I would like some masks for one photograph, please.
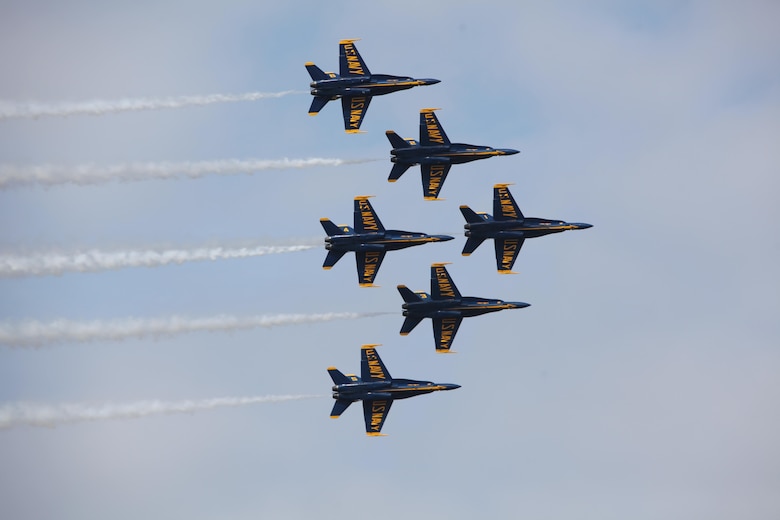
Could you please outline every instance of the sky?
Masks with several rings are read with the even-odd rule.
[[[0,106],[295,90],[282,98],[101,115],[0,119],[0,164],[6,168],[229,160],[366,159],[370,162],[185,179],[0,188],[0,256],[117,251],[315,244],[324,236],[318,218],[350,223],[353,196],[368,194],[385,227],[457,236],[455,240],[387,254],[373,289],[359,288],[351,256],[324,272],[324,249],[98,272],[0,278],[0,324],[5,330],[33,320],[114,323],[118,320],[377,312],[380,316],[237,330],[47,343],[38,347],[0,344],[0,410],[21,404],[115,406],[158,400],[164,403],[255,396],[321,396],[146,417],[77,422],[47,427],[16,425],[0,430],[0,517],[17,519],[258,518],[334,518],[357,513],[381,519],[411,514],[436,518],[767,519],[780,516],[780,321],[778,170],[780,163],[780,5],[773,1],[494,2],[219,2],[9,2],[0,3]],[[441,83],[374,99],[358,136],[344,133],[338,103],[310,118],[306,61],[337,72],[339,39],[353,38],[372,72],[441,79]],[[363,343],[375,343],[392,376],[461,384],[461,388],[396,403],[379,438],[366,438],[359,405],[332,421],[328,366],[357,373]],[[419,108],[441,107],[437,115],[451,140],[521,150],[520,154],[453,167],[437,202],[423,201],[416,167],[391,185],[387,130],[417,138]],[[532,307],[464,320],[450,356],[436,355],[428,323],[402,338],[398,284],[427,291],[432,262],[444,262],[462,294],[530,302]],[[507,183],[525,215],[591,223],[595,227],[527,241],[510,277],[497,275],[490,243],[464,258],[460,204],[491,212],[494,183]]]

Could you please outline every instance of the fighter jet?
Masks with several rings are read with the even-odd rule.
[[[500,274],[517,274],[511,271],[525,239],[532,238],[574,229],[587,229],[593,225],[585,223],[568,223],[564,221],[525,217],[516,203],[508,188],[509,184],[496,184],[493,189],[494,193],[493,209],[494,216],[484,213],[475,212],[465,205],[460,206],[460,210],[467,222],[464,226],[467,240],[462,252],[462,256],[468,256],[486,239],[494,239],[497,269]]]
[[[448,353],[463,318],[509,309],[516,309],[528,307],[530,303],[518,302],[505,302],[501,300],[461,296],[445,267],[446,263],[433,263],[431,267],[431,295],[421,291],[414,292],[403,285],[396,286],[404,301],[402,307],[405,320],[400,331],[400,335],[407,335],[425,318],[432,318],[436,353]]]
[[[495,156],[518,154],[519,150],[509,149],[496,149],[491,147],[461,143],[451,143],[434,113],[437,108],[425,108],[420,111],[420,136],[419,143],[411,139],[404,139],[390,129],[385,133],[393,148],[391,151],[393,166],[387,181],[394,182],[411,166],[419,164],[421,168],[423,193],[426,200],[436,200],[451,166],[451,165],[464,163]]]
[[[314,117],[331,100],[341,98],[345,129],[346,133],[358,133],[360,127],[372,97],[382,95],[423,85],[431,85],[441,82],[436,79],[415,79],[410,77],[371,73],[354,45],[356,38],[339,41],[339,54],[340,74],[324,72],[312,62],[307,62],[305,66],[312,79],[310,92],[314,97],[308,114]]]
[[[461,387],[455,384],[437,384],[432,382],[407,379],[394,379],[390,375],[375,349],[376,344],[369,344],[361,346],[361,378],[354,375],[345,375],[333,366],[327,369],[334,383],[332,396],[336,399],[330,417],[337,418],[355,401],[362,399],[366,432],[370,436],[379,436],[392,404],[394,400],[403,399],[440,390],[453,390]]]
[[[320,223],[328,235],[325,239],[325,249],[329,250],[322,267],[324,269],[331,269],[347,251],[354,251],[357,264],[358,283],[363,287],[376,287],[374,280],[387,251],[393,251],[431,242],[445,242],[454,238],[448,235],[428,235],[411,231],[402,231],[385,228],[368,200],[372,195],[355,196],[354,228],[344,225],[338,226],[326,218],[321,218]]]

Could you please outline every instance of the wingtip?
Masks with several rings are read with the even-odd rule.
[[[361,349],[368,349],[372,348],[383,345],[381,344],[363,344],[362,346],[361,344]]]
[[[366,432],[366,435],[372,437],[378,437],[387,436],[387,434],[385,434],[377,432]]]
[[[517,272],[510,270],[497,270],[498,274],[505,275],[519,274],[519,272]]]
[[[422,108],[421,110],[420,108],[420,113],[424,113],[431,112],[439,110],[441,110],[441,108]]]
[[[317,116],[318,114],[318,112],[308,112],[308,115],[311,116]]]
[[[431,201],[445,201],[446,199],[438,197],[436,197],[424,196],[424,200]]]
[[[503,188],[514,185],[516,183],[498,183],[493,186],[495,188]]]
[[[322,269],[325,270],[331,270],[332,268],[332,266],[322,266]]]
[[[354,197],[354,200],[364,200],[375,197],[375,195],[360,195]]]
[[[408,336],[409,334],[409,332],[400,332],[399,334],[402,336]]]
[[[349,134],[362,134],[366,133],[366,132],[359,129],[345,129],[345,132]]]
[[[339,41],[339,44],[345,44],[350,43],[362,40],[359,38],[354,38],[350,39],[343,39]]]
[[[456,354],[459,352],[448,349],[436,349],[435,353],[436,352],[438,354]]]
[[[365,284],[367,283],[359,283],[360,288],[361,287],[370,288],[378,288],[382,286],[371,283]]]
[[[451,262],[441,262],[437,263],[433,263],[432,262],[431,267],[438,267],[442,266],[451,265]]]

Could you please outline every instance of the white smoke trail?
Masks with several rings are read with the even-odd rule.
[[[62,319],[46,322],[32,320],[14,323],[0,321],[0,345],[27,348],[34,348],[54,343],[104,341],[113,341],[135,338],[151,337],[155,338],[199,331],[232,331],[245,329],[316,323],[338,320],[352,320],[389,314],[384,312],[334,312],[315,314],[291,314],[240,316],[224,315],[196,318],[181,316],[173,316],[162,318],[129,318],[104,321],[99,320],[83,322]]]
[[[209,261],[253,257],[302,251],[317,247],[322,244],[322,239],[312,239],[303,244],[289,245],[259,245],[248,247],[201,247],[186,249],[157,249],[103,251],[95,249],[69,253],[52,252],[27,255],[0,254],[0,277],[13,277],[59,275],[65,272],[95,272],[132,267],[155,267],[197,261]]]
[[[307,94],[307,91],[288,90],[277,92],[254,92],[232,95],[218,94],[185,96],[158,98],[144,98],[109,100],[95,100],[79,102],[46,103],[34,102],[20,102],[0,101],[0,120],[16,118],[37,118],[47,116],[58,116],[63,117],[75,115],[90,115],[97,116],[112,113],[169,109],[174,109],[193,106],[201,106],[219,103],[226,103],[252,101],[269,98],[278,98],[293,94]]]
[[[252,174],[263,170],[300,169],[314,167],[351,165],[376,161],[380,159],[357,159],[317,158],[295,159],[284,158],[276,160],[251,159],[247,160],[232,159],[194,162],[163,162],[129,163],[101,166],[93,164],[84,164],[71,166],[47,164],[32,166],[19,166],[0,164],[0,190],[18,186],[38,184],[48,186],[67,184],[88,185],[115,181],[126,182],[158,179],[199,178],[208,175],[223,175]]]
[[[254,404],[279,402],[327,397],[326,395],[267,395],[267,396],[233,397],[168,402],[155,400],[120,404],[107,404],[93,405],[85,403],[71,403],[52,405],[24,403],[14,403],[0,406],[0,429],[7,429],[20,426],[54,427],[60,424],[88,421],[140,418],[155,415],[190,413],[224,407],[234,407]]]

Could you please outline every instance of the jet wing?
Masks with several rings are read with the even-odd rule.
[[[461,295],[443,264],[433,264],[431,267],[431,295],[433,300],[450,299],[460,299]]]
[[[343,40],[339,42],[339,56],[340,74],[343,77],[358,76],[367,76],[371,74],[364,61],[353,43],[356,40]]]
[[[437,109],[422,109],[420,112],[420,145],[425,146],[449,145],[450,141],[433,111]]]
[[[357,233],[375,233],[384,232],[385,229],[369,201],[367,197],[356,197],[354,200],[354,227]]]
[[[496,221],[506,220],[520,220],[525,218],[515,201],[506,184],[498,184],[494,186],[493,216]]]
[[[377,400],[363,400],[364,415],[366,431],[367,435],[372,436],[379,436],[384,423],[386,419],[393,401],[390,399],[379,399]]]
[[[524,242],[524,238],[500,238],[496,237],[494,241],[497,269],[500,272],[506,274],[512,274],[511,270],[515,262]]]
[[[360,95],[358,96],[345,96],[341,98],[345,130],[348,133],[358,133],[372,97],[368,95]]]
[[[437,352],[449,352],[450,349],[455,336],[463,318],[460,316],[451,316],[439,317],[437,316],[432,319],[435,342]]]
[[[425,199],[429,200],[438,198],[438,195],[442,187],[451,166],[450,164],[421,164],[422,180],[423,190]]]
[[[378,251],[357,251],[355,254],[359,283],[362,286],[369,286],[373,285],[374,280],[377,274],[386,252],[383,249]]]
[[[385,381],[391,381],[392,378],[375,349],[376,345],[363,345],[361,348],[361,378],[364,382]]]

